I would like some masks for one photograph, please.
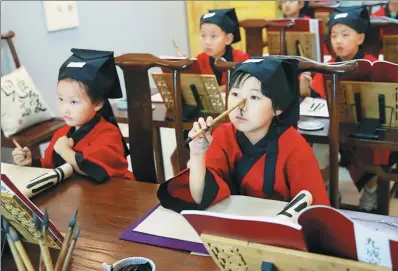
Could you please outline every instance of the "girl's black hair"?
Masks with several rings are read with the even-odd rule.
[[[239,72],[234,73],[230,80],[230,84],[229,88],[241,88],[243,84],[248,78],[252,77],[253,76],[249,73],[241,71],[237,71]],[[280,109],[274,102],[275,101],[271,99],[273,111],[274,111],[276,117],[276,111]],[[265,90],[265,87],[263,83],[261,83],[261,92],[264,96],[268,97],[263,93],[267,92]]]

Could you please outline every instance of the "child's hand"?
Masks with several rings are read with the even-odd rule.
[[[18,147],[14,149],[12,153],[14,161],[16,165],[25,166],[30,166],[32,163],[32,155],[30,150],[26,147],[22,148]]]
[[[68,138],[67,136],[63,136],[59,138],[54,145],[54,148],[55,152],[56,152],[62,156],[61,154],[66,150],[68,149],[72,149],[74,142],[72,138]]]
[[[211,134],[211,127],[206,132],[200,135],[194,139],[189,143],[190,150],[190,154],[193,155],[199,155],[205,153],[209,147],[211,142],[213,138]],[[198,122],[194,122],[192,130],[189,132],[188,136],[192,136],[195,132],[201,129],[206,129],[207,127],[212,125],[213,121],[213,118],[209,116],[206,122],[205,121],[202,117],[198,119]]]
[[[312,82],[312,78],[310,72],[305,72],[301,74],[300,79],[300,96],[305,97],[306,97],[311,95],[311,91],[310,89]]]

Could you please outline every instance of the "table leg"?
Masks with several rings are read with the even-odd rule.
[[[388,215],[389,211],[389,203],[390,199],[389,195],[390,195],[389,191],[390,187],[390,182],[378,177],[377,186],[378,184],[377,191],[377,214],[384,215]]]
[[[163,156],[161,140],[160,127],[157,127],[153,128],[154,148],[154,152],[155,160],[157,175],[157,181],[160,185],[161,184],[165,182],[165,176],[164,167]]]

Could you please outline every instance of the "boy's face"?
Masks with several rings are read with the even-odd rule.
[[[343,24],[337,24],[332,27],[330,36],[332,48],[336,55],[340,57],[343,60],[350,60],[357,54],[359,46],[363,43],[365,38],[365,34],[360,34],[350,27]]]
[[[201,46],[203,51],[208,55],[215,58],[220,57],[225,53],[225,49],[227,45],[231,44],[233,40],[233,34],[228,34],[221,29],[218,25],[209,23],[203,23],[200,28],[201,42]]]
[[[95,116],[97,111],[102,108],[102,103],[96,105],[92,103],[85,89],[78,82],[69,80],[62,80],[58,82],[57,91],[57,103],[60,115],[65,121],[67,125],[75,127],[77,129],[91,120]]]
[[[300,10],[304,7],[304,2],[302,1],[282,1],[281,4],[281,9],[285,17],[290,18],[298,18],[300,14]]]
[[[245,105],[239,107],[232,111],[229,115],[230,120],[237,130],[244,132],[246,135],[250,134],[254,135],[258,133],[265,135],[268,130],[270,124],[275,115],[272,105],[272,100],[263,95],[261,91],[261,82],[256,78],[252,76],[249,77],[245,76],[242,80],[242,82],[239,87],[235,87],[231,88],[228,98],[228,103],[229,107],[234,106],[241,98],[246,98]]]

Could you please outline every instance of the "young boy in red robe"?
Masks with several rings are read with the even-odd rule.
[[[128,170],[128,164],[126,158],[128,154],[128,149],[124,141],[113,114],[108,98],[121,98],[122,94],[114,60],[113,52],[78,49],[71,49],[73,55],[64,62],[59,71],[57,90],[57,104],[61,117],[65,120],[66,125],[57,130],[53,136],[43,158],[36,160],[32,160],[32,154],[27,147],[14,149],[13,154],[14,160],[17,165],[32,166],[47,168],[54,168],[66,163],[70,163],[76,173],[89,177],[98,183],[102,183],[113,177],[121,177],[134,180],[132,172]]]
[[[203,15],[200,20],[201,49],[204,51],[197,56],[197,58],[200,68],[202,74],[214,74],[216,77],[221,91],[225,91],[225,87],[227,82],[227,72],[221,72],[216,68],[214,63],[216,58],[221,57],[228,61],[239,62],[249,59],[249,55],[245,52],[234,49],[231,44],[241,41],[239,23],[235,10],[233,9],[223,9],[209,10],[209,12]]]
[[[250,58],[247,53],[233,48],[231,44],[241,41],[239,25],[239,22],[234,8],[230,9],[223,9],[209,10],[209,12],[203,15],[200,20],[200,33],[201,37],[200,41],[203,52],[196,56],[200,69],[201,74],[214,74],[217,80],[221,92],[226,92],[227,72],[222,72],[217,69],[215,65],[215,59],[222,56],[225,60],[235,62],[241,62]],[[175,149],[171,156],[171,162],[174,174],[178,174],[177,163],[177,153]],[[184,131],[185,138],[187,137],[188,131]]]
[[[297,115],[296,107],[299,96],[298,86],[297,61],[282,60],[274,57],[268,57],[264,59],[256,59],[248,60],[240,64],[235,68],[231,77],[231,88],[228,99],[228,105],[237,104],[242,98],[246,99],[245,103],[231,112],[229,116],[231,122],[222,125],[216,129],[212,135],[210,129],[203,135],[194,139],[190,144],[190,167],[159,187],[158,197],[162,206],[178,212],[185,209],[204,209],[234,194],[288,201],[302,190],[309,190],[313,197],[313,204],[330,205],[317,163],[311,148],[306,141],[293,126]],[[189,134],[191,135],[201,128],[205,129],[212,125],[213,120],[210,116],[206,121],[202,118],[195,122]]]
[[[366,59],[373,62],[377,60],[373,55],[366,54],[361,50],[361,46],[365,40],[370,24],[369,14],[366,8],[351,9],[346,12],[339,12],[333,14],[329,22],[329,32],[332,48],[336,54],[336,58],[332,58],[329,62],[338,62],[359,59]],[[354,183],[358,183],[363,176],[369,179],[361,196],[359,207],[364,210],[371,211],[375,209],[377,205],[377,196],[376,192],[377,186],[377,180],[376,176],[362,172],[357,168],[352,165],[347,166]],[[301,75],[300,90],[302,96],[320,97],[325,98],[324,79],[322,74],[316,74],[312,80],[310,74]],[[329,166],[329,161],[328,146],[324,145],[314,144],[314,149],[324,177],[325,182],[328,186]],[[362,154],[363,149],[357,149],[356,155]],[[373,151],[375,159],[379,155],[378,151]],[[368,154],[372,150],[367,150]]]
[[[336,55],[336,58],[333,58],[328,62],[331,63],[359,59],[366,59],[373,62],[377,60],[373,55],[367,54],[361,50],[361,46],[365,40],[367,32],[370,26],[370,21],[369,14],[366,8],[362,8],[352,9],[346,12],[337,12],[332,15],[329,21],[329,38],[332,48]],[[326,98],[326,93],[324,87],[323,75],[318,72],[312,79],[309,73],[302,73],[300,81],[300,90],[301,96],[308,96]]]

